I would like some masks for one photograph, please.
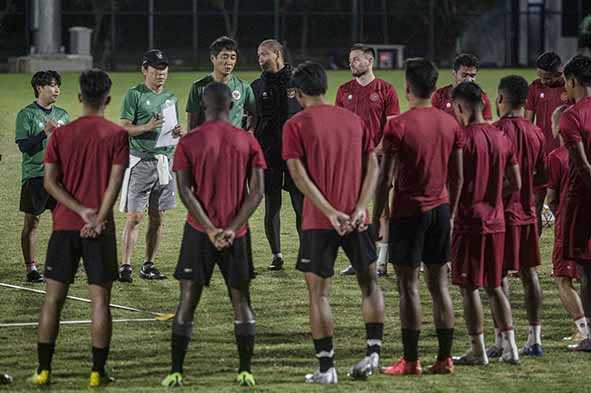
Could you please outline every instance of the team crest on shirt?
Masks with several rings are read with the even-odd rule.
[[[287,92],[287,95],[288,99],[292,99],[296,97],[296,93],[295,88],[288,88],[286,92]]]
[[[376,92],[372,93],[369,97],[370,101],[375,102],[379,101],[379,96]]]
[[[451,102],[447,102],[446,105],[447,108],[451,108],[452,106]]]
[[[564,92],[560,95],[562,96],[560,97],[562,102],[567,102],[568,100],[568,96],[566,92]]]
[[[540,94],[540,98],[542,98],[542,100],[545,96],[545,95],[542,91]]]
[[[39,122],[39,127],[43,128],[44,127],[44,123],[43,122]]]
[[[235,90],[233,91],[232,92],[232,96],[235,101],[236,101],[240,100],[241,96],[241,94],[239,90]]]
[[[353,98],[353,95],[351,94],[350,93],[347,97],[347,98],[350,102]]]
[[[149,106],[151,102],[148,100],[146,102],[147,107],[148,106]]]
[[[58,127],[60,127],[64,125],[65,124],[63,120],[58,120],[57,123]]]

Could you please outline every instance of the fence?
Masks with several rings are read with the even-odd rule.
[[[256,67],[256,45],[264,38],[276,38],[285,43],[294,62],[305,57],[314,57],[324,61],[332,60],[338,65],[345,65],[347,49],[353,42],[361,41],[376,44],[406,44],[406,56],[428,56],[445,65],[459,49],[470,50],[480,55],[488,65],[504,65],[531,64],[538,52],[556,45],[556,39],[548,39],[548,31],[559,30],[561,38],[576,35],[578,23],[587,12],[591,12],[591,1],[563,0],[559,10],[547,10],[549,1],[525,1],[526,7],[518,1],[467,0],[459,1],[330,0],[256,0],[217,0],[62,0],[62,42],[68,52],[67,29],[73,26],[86,26],[94,29],[92,51],[97,65],[118,69],[136,65],[140,56],[147,48],[156,47],[166,50],[177,67],[203,68],[209,65],[207,49],[209,43],[222,34],[234,35],[241,45],[241,64]],[[32,46],[32,33],[29,27],[33,0],[0,0],[0,63],[8,57],[27,54]]]

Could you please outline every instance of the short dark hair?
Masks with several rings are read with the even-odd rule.
[[[365,44],[361,43],[357,43],[351,46],[349,53],[350,52],[356,50],[360,51],[367,55],[371,55],[374,59],[376,57],[376,53],[374,48]]]
[[[501,79],[498,88],[499,92],[503,95],[503,99],[507,99],[513,109],[521,108],[525,103],[528,93],[529,86],[527,81],[522,76],[514,75],[509,75]]]
[[[59,86],[61,86],[61,77],[59,73],[55,71],[51,70],[47,70],[45,71],[39,71],[34,74],[31,80],[31,85],[33,89],[35,97],[38,98],[39,92],[38,94],[37,87],[40,86],[42,87],[50,85],[54,82]]]
[[[483,92],[479,85],[474,82],[462,82],[455,87],[452,92],[452,100],[462,100],[465,102],[474,110],[482,109],[484,105],[482,100],[482,96]]]
[[[558,72],[560,68],[562,61],[559,55],[554,52],[546,52],[538,56],[536,60],[536,68],[540,69],[547,72]]]
[[[299,64],[294,71],[291,80],[292,87],[299,89],[305,94],[309,96],[319,96],[325,94],[327,90],[327,76],[325,70],[320,64],[310,61]]]
[[[423,58],[410,58],[405,63],[405,77],[409,87],[413,95],[420,98],[429,98],[435,90],[438,77],[438,71],[435,65],[430,60]]]
[[[226,84],[219,82],[213,81],[206,86],[203,92],[204,101],[206,101],[206,106],[211,105],[211,109],[220,112],[228,109],[232,102],[232,94],[230,88]]]
[[[227,36],[221,36],[212,42],[209,48],[211,56],[217,57],[219,53],[223,50],[234,51],[238,54],[238,43],[233,39]]]
[[[587,56],[580,55],[576,55],[565,65],[564,70],[564,75],[566,79],[570,79],[575,78],[582,85],[587,87],[591,87],[591,58]]]
[[[80,93],[85,104],[95,107],[99,107],[103,104],[103,100],[109,95],[112,84],[112,82],[109,76],[105,71],[97,69],[91,69],[81,73],[79,80],[80,88]]]
[[[477,56],[467,53],[462,53],[457,55],[454,61],[453,68],[456,72],[463,66],[469,68],[474,68],[479,69],[479,60]]]

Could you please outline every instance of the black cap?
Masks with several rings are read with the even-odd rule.
[[[169,65],[168,57],[161,50],[155,49],[151,49],[144,53],[142,59],[142,65],[148,65],[154,67],[158,66],[162,64]]]

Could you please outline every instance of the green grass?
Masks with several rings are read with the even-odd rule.
[[[568,353],[561,338],[574,332],[574,325],[561,305],[556,288],[549,274],[551,267],[552,231],[547,229],[542,240],[543,263],[540,276],[544,291],[543,322],[544,345],[548,355],[541,359],[525,359],[517,367],[495,364],[488,367],[460,368],[451,376],[393,379],[377,375],[367,383],[349,382],[345,376],[346,369],[361,357],[364,347],[364,329],[359,306],[361,296],[352,278],[335,277],[332,292],[337,367],[342,381],[338,390],[354,391],[449,392],[580,391],[591,381],[588,355]],[[252,284],[253,305],[257,315],[258,333],[253,368],[260,391],[324,391],[323,387],[303,385],[303,375],[316,367],[307,316],[307,296],[303,276],[294,269],[297,246],[292,211],[287,196],[284,201],[282,237],[287,266],[286,272],[271,274],[265,271],[270,256],[262,225],[263,208],[258,209],[251,221],[255,264],[260,274]],[[20,183],[20,155],[14,141],[14,122],[17,111],[32,101],[29,75],[4,75],[0,79],[4,94],[0,99],[0,207],[2,222],[0,233],[0,281],[23,285],[23,266],[19,242],[23,216],[18,211]],[[232,383],[237,365],[231,310],[221,278],[216,271],[211,287],[205,291],[195,319],[195,334],[186,361],[186,390],[237,391]],[[119,381],[106,391],[144,392],[162,390],[158,384],[169,368],[170,322],[115,324],[109,364]],[[62,326],[53,366],[54,370],[52,391],[75,391],[86,388],[90,365],[90,339],[88,326]],[[32,391],[25,381],[36,365],[36,330],[32,328],[0,328],[0,372],[8,371],[16,377],[11,391]],[[178,299],[178,285],[173,279],[160,282],[146,282],[137,278],[137,267],[143,256],[143,238],[136,247],[134,284],[114,285],[112,302],[155,311],[173,311]],[[42,299],[40,295],[0,288],[0,322],[36,322]],[[385,362],[400,357],[402,350],[395,281],[391,277],[380,279],[386,302],[385,338],[382,357]],[[157,259],[158,266],[170,276],[176,263],[186,210],[180,206],[166,215],[162,246]],[[420,344],[424,365],[434,360],[437,344],[432,324],[430,301],[423,286],[424,325]],[[116,122],[122,97],[128,87],[140,81],[140,73],[113,73],[113,101],[106,114]],[[66,74],[59,104],[75,117],[81,112],[77,97],[77,75]],[[521,285],[514,279],[512,299],[518,343],[522,345],[527,332]],[[517,72],[532,80],[533,70],[483,70],[478,78],[494,100],[496,83],[502,75]],[[452,289],[457,324],[455,353],[463,352],[468,346],[458,289]],[[171,73],[168,87],[179,95],[183,109],[190,82],[199,75],[188,73]],[[83,303],[67,301],[62,319],[89,319],[89,306]],[[41,220],[37,256],[43,261],[50,230],[50,215],[44,214]],[[330,72],[330,101],[334,100],[336,86],[350,78],[350,73]],[[402,97],[404,90],[401,71],[379,74],[394,84]],[[83,273],[79,273],[70,294],[88,297]],[[114,310],[114,318],[142,317],[130,312]],[[486,336],[489,342],[493,338],[489,314],[487,310]],[[116,212],[119,235],[122,227],[123,215]],[[441,77],[442,85],[450,80],[449,72],[444,70]],[[337,262],[337,268],[345,267],[346,261],[341,254]],[[240,76],[251,81],[256,73],[244,73]],[[402,107],[406,106],[405,98],[401,97]]]

